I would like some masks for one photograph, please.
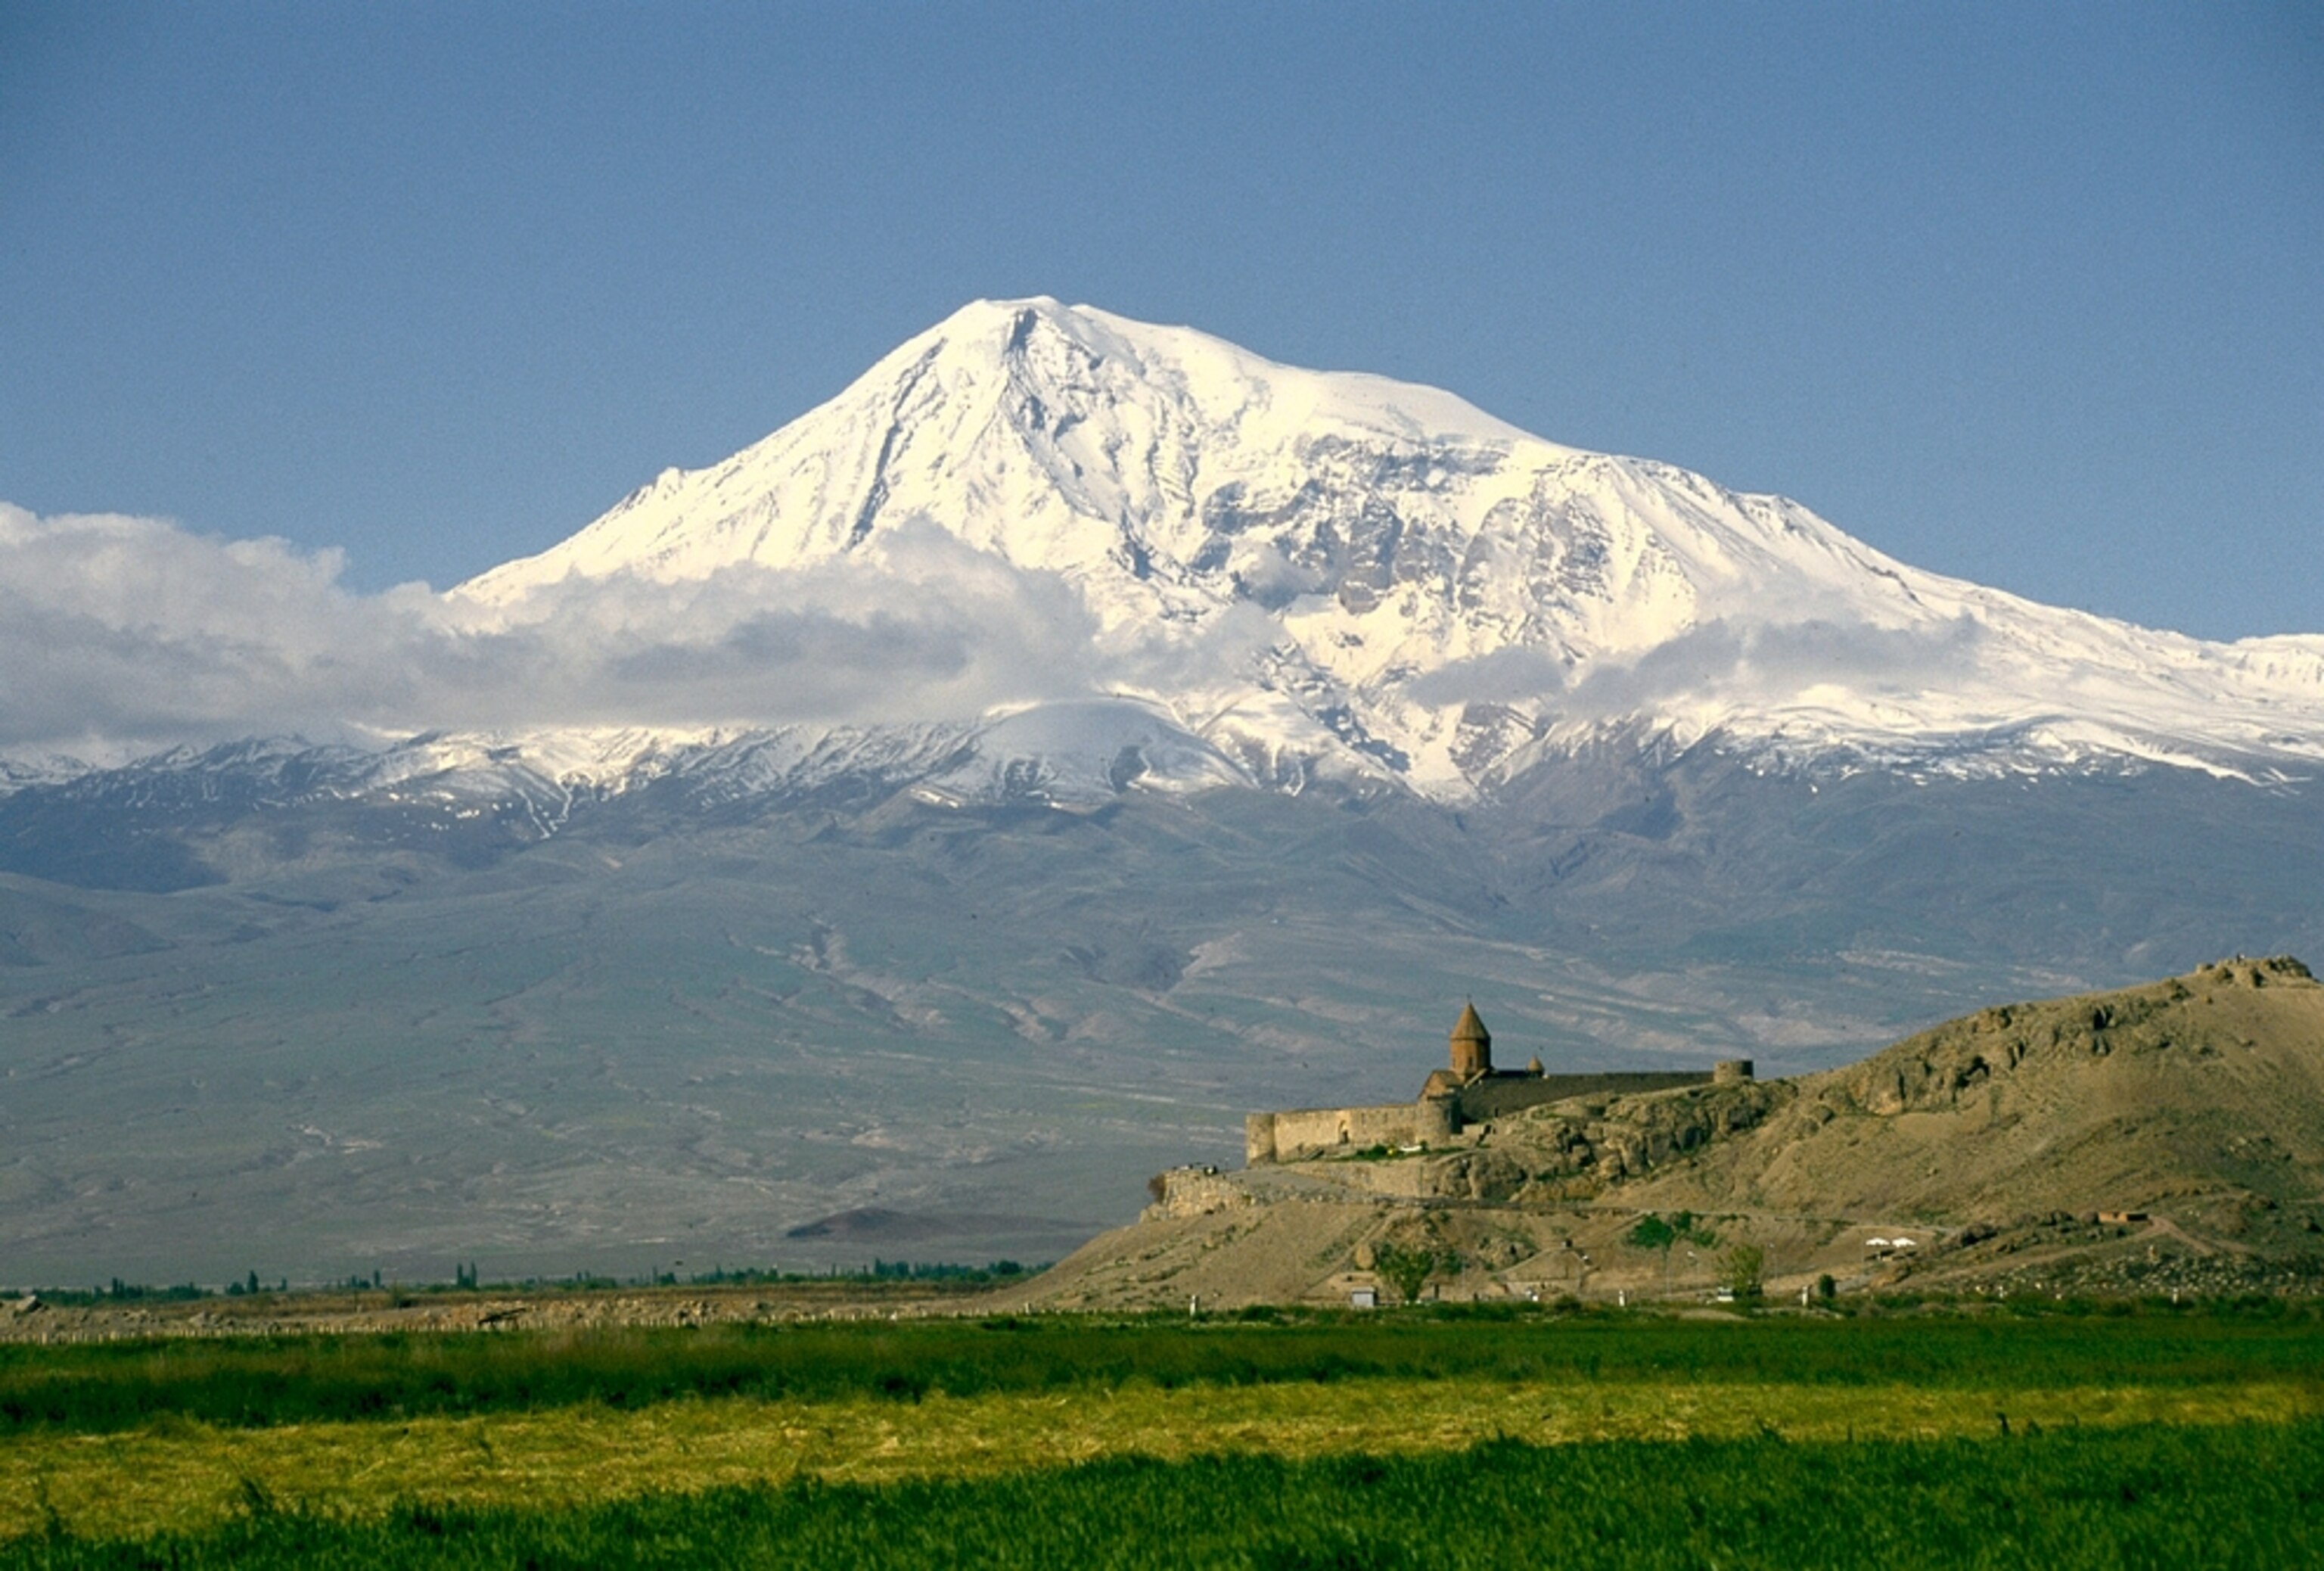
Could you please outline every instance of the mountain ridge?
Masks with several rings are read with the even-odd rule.
[[[516,765],[556,786],[612,791],[750,735],[827,753],[856,744],[875,772],[932,724],[988,753],[990,789],[932,781],[936,796],[982,800],[1046,777],[1180,789],[1191,781],[1294,790],[1320,775],[1469,801],[1610,736],[1646,735],[1757,754],[1772,768],[1870,768],[1995,775],[2167,765],[2273,786],[2307,778],[2324,759],[2324,635],[2286,634],[2217,644],[2040,604],[1899,563],[1783,496],[1735,492],[1667,463],[1586,452],[1526,433],[1445,392],[1360,374],[1300,371],[1187,328],[1160,328],[1044,298],[973,302],[896,348],[835,397],[716,465],[665,472],[567,540],[434,596],[421,647],[459,679],[503,646],[530,677],[604,644],[604,678],[642,685],[585,725],[514,713],[506,724],[395,728],[342,715],[337,734],[396,774],[426,753],[484,786]],[[850,715],[783,715],[800,642],[818,631],[859,670]],[[51,748],[0,765],[0,793],[142,762],[115,755],[85,767]],[[899,605],[923,613],[920,662],[883,665]],[[981,651],[1006,651],[983,680],[949,688]],[[1010,739],[1039,728],[1058,752],[1027,759]],[[945,609],[970,578],[983,599],[965,621]],[[1054,704],[1070,711],[1044,728],[1021,716]],[[1116,768],[1146,738],[1157,756]]]
[[[1689,743],[1720,732],[1772,752],[1850,749],[1868,760],[1992,756],[2041,769],[2101,754],[2267,778],[2324,758],[2324,636],[2284,635],[2218,645],[2046,605],[1897,563],[1784,497],[1733,492],[1666,463],[1584,452],[1530,435],[1434,388],[1283,366],[1189,328],[1165,328],[1046,299],[973,303],[894,351],[835,399],[716,466],[665,474],[563,543],[457,586],[447,597],[493,617],[548,614],[576,578],[688,582],[747,564],[781,571],[878,553],[886,531],[923,522],[1020,570],[1060,576],[1091,610],[1098,670],[1110,644],[1186,644],[1240,620],[1241,663],[1176,687],[1117,679],[1108,690],[1164,707],[1193,735],[1341,762],[1434,794],[1460,797],[1587,740],[1606,724],[1646,719]]]

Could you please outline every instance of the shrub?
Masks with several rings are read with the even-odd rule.
[[[1379,1244],[1375,1251],[1375,1266],[1379,1275],[1395,1287],[1406,1305],[1416,1303],[1427,1282],[1445,1262],[1433,1247],[1414,1248],[1389,1243]]]

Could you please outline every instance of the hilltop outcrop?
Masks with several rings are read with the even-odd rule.
[[[1775,1208],[1818,1207],[1968,1219],[2031,1212],[2171,1209],[2234,1234],[2256,1224],[2253,1219],[2314,1202],[2324,1189],[2324,992],[2297,959],[2223,961],[2176,978],[2120,992],[1988,1009],[1905,1040],[1861,1063],[1790,1083],[1794,1095],[1746,1138],[1705,1150],[1687,1171],[1654,1175],[1638,1188],[1643,1200],[1668,1196]]]
[[[1966,1290],[2324,1290],[2324,988],[2297,959],[2238,957],[2128,990],[1989,1008],[1911,1038],[1855,1065],[1784,1081],[1731,1080],[1628,1095],[1590,1094],[1520,1108],[1425,1149],[1361,1148],[1228,1173],[1186,1169],[1158,1178],[1156,1201],[1139,1224],[1093,1242],[1043,1280],[1043,1296],[1061,1305],[1204,1298],[1214,1303],[1387,1293],[1376,1262],[1382,1245],[1427,1250],[1446,1263],[1430,1290],[1443,1297],[1627,1296],[1700,1290],[1736,1271],[1736,1245],[1758,1250],[1768,1290],[1793,1293],[1829,1274],[1843,1287],[1913,1282]],[[1673,1252],[1627,1243],[1644,1215],[1695,1219]]]

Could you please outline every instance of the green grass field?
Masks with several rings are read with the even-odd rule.
[[[1628,1565],[2286,1565],[2324,1556],[2324,1320],[2274,1308],[2094,1316],[1912,1315],[1693,1321],[1616,1316],[1388,1316],[1200,1323],[1060,1318],[5,1348],[0,1367],[0,1565],[669,1564],[1406,1566],[1563,1560]]]
[[[157,1340],[72,1345],[0,1345],[0,1437],[45,1429],[97,1432],[134,1427],[164,1416],[238,1427],[517,1411],[591,1403],[625,1409],[682,1398],[964,1398],[1004,1392],[1375,1380],[1903,1385],[1952,1391],[2135,1383],[2188,1387],[2309,1374],[2324,1358],[2324,1316],[2272,1299],[2240,1308],[2026,1316],[1770,1317],[1706,1323],[1626,1315],[1442,1310],[1403,1315],[1114,1318],[1056,1316],[447,1335],[400,1334]]]

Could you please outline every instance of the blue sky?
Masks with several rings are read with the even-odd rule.
[[[351,587],[449,582],[565,536],[665,466],[714,461],[825,399],[894,344],[974,297],[1043,293],[1215,332],[1280,360],[1429,381],[1557,441],[1670,459],[1739,487],[1783,491],[1901,559],[2050,600],[2216,637],[2324,627],[2324,9],[2311,6],[1422,6],[124,5],[0,1],[0,497],[42,513],[106,510],[169,516],[200,532],[343,548]]]

